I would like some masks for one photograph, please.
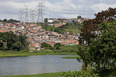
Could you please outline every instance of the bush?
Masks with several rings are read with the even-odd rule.
[[[99,77],[98,74],[93,73],[91,70],[91,68],[88,68],[87,71],[77,71],[71,72],[73,71],[65,72],[64,71],[63,76],[66,77]]]

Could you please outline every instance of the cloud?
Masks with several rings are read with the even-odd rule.
[[[116,3],[115,5],[116,0],[110,0],[112,1],[106,0],[107,1],[102,0],[102,1],[100,0],[0,0],[0,17],[1,17],[0,19],[9,18],[7,19],[11,18],[15,18],[18,19],[18,11],[26,6],[28,6],[29,9],[37,9],[37,7],[38,1],[44,1],[45,5],[45,15],[43,16],[48,17],[67,17],[72,18],[76,17],[75,18],[79,15],[86,17],[92,18],[94,17],[94,13],[104,10],[108,9],[110,7],[116,7]]]
[[[107,10],[109,7],[116,8],[116,4],[108,4],[104,3],[101,3],[93,5],[91,7],[96,13],[102,11],[103,10]]]

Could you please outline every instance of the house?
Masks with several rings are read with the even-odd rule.
[[[53,21],[54,20],[48,19],[48,23],[53,23]]]
[[[41,45],[38,43],[33,43],[35,44],[30,44],[29,47],[30,50],[41,50]]]

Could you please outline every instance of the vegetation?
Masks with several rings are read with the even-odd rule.
[[[45,24],[41,24],[43,29],[49,31],[54,31],[55,29],[54,25],[48,25],[46,22]]]
[[[42,44],[42,48],[46,49],[41,51],[46,51],[46,50],[50,52],[59,53],[65,52],[70,53],[76,53],[78,51],[77,46],[78,45],[72,45],[64,46],[59,43],[57,43],[53,46],[55,47],[53,47],[50,45],[46,43],[42,43],[41,46]]]
[[[61,33],[67,32],[74,33],[79,33],[80,31],[80,29],[83,24],[77,23],[78,22],[74,22],[72,23],[68,23],[65,25],[61,27],[55,29],[56,32]]]
[[[64,46],[59,43],[56,43],[54,46],[55,49],[58,50],[59,50],[61,46]]]
[[[87,68],[87,70],[85,71],[77,71],[71,72],[73,71],[65,72],[64,72],[63,76],[66,77],[99,77],[98,74],[94,73],[91,68]]]
[[[33,75],[24,75],[10,76],[2,76],[5,77],[115,77],[116,75],[116,70],[115,72],[116,68],[111,70],[107,70],[105,69],[99,70],[100,74],[97,73],[99,72],[95,72],[96,70],[89,67],[88,66],[87,71],[72,71],[64,72],[52,73],[48,73]]]
[[[70,56],[66,57],[61,57],[64,59],[76,59],[81,60],[80,56]]]
[[[39,51],[29,52],[29,50],[23,50],[18,52],[16,51],[0,51],[0,57],[17,57],[28,56],[41,55],[76,55],[76,53],[64,52],[54,52],[51,50],[43,50]]]
[[[31,75],[25,75],[13,76],[3,76],[6,77],[65,77],[60,75],[62,75],[62,72],[58,72],[60,73],[47,73],[43,74]]]
[[[71,46],[62,46],[62,45],[58,43],[57,42],[53,48],[52,46],[45,43],[42,43],[42,47],[46,49],[40,51],[36,51],[36,50],[32,52],[28,52],[30,51],[27,49],[23,49],[17,52],[17,49],[13,50],[7,50],[5,49],[0,51],[0,57],[11,57],[24,56],[40,55],[76,55],[77,45]]]
[[[82,27],[81,33],[80,36],[80,45],[78,47],[78,51],[77,53],[81,58],[83,62],[82,71],[87,71],[87,67],[91,66],[95,68],[93,69],[96,69],[96,72],[102,77],[103,77],[101,73],[101,71],[106,73],[106,70],[110,70],[109,71],[115,68],[116,64],[116,39],[115,41],[116,37],[116,19],[115,21],[116,8],[112,9],[114,8],[109,8],[108,10],[100,12],[97,15],[96,13],[96,18],[91,20],[85,21],[83,26]],[[109,73],[110,75],[110,77],[112,77],[115,75]]]
[[[97,39],[92,39],[92,41],[90,45],[90,47],[88,51],[91,57],[90,60],[96,64],[96,68],[99,69],[102,67],[110,69],[114,67],[116,62],[116,39],[115,41],[116,37],[116,23],[109,23],[105,22],[103,23],[99,26],[99,30],[102,30],[101,34],[99,34],[101,35],[95,38]]]
[[[1,21],[5,23],[14,23],[19,22],[21,21],[10,19],[8,20],[6,19],[2,20],[0,20]]]
[[[19,51],[24,49],[28,49],[28,44],[26,40],[28,38],[25,36],[20,35],[18,36],[12,32],[11,31],[9,32],[0,33],[0,50],[4,51],[5,50],[15,50]]]
[[[106,71],[102,70],[99,72],[101,72],[100,76],[99,75],[99,74],[93,72],[96,71],[88,67],[87,70],[88,71],[82,71],[84,72],[80,71],[76,71],[72,72],[73,71],[65,72],[52,73],[48,73],[33,75],[24,75],[10,76],[2,76],[5,77],[100,77],[101,76],[102,77],[115,77],[116,75],[116,70],[115,72],[116,69],[108,70],[104,70]]]
[[[53,47],[45,42],[43,42],[42,44],[41,42],[41,47],[45,49],[52,49]]]
[[[23,50],[19,52],[15,51],[0,51],[0,57],[17,57],[28,56],[37,55],[41,55],[38,53],[30,53],[29,50]]]
[[[76,53],[78,51],[77,46],[78,45],[69,45],[67,46],[61,46],[59,50],[55,50],[55,52],[66,52],[69,53],[67,52],[72,53]]]
[[[43,24],[41,24],[43,29],[47,30],[48,31],[52,31],[60,33],[64,34],[63,33],[65,32],[76,33],[80,32],[80,29],[83,24],[78,23],[74,22],[72,23],[68,23],[65,25],[61,27],[57,28],[56,29],[54,25],[48,25],[47,23]]]
[[[60,53],[64,52],[71,53],[76,53],[78,51],[77,46],[78,45],[70,45],[66,46],[59,44],[61,43],[56,43],[54,46],[54,47],[44,42],[41,44],[41,47],[45,49],[46,50],[42,50],[42,52],[46,51],[49,52]]]
[[[81,17],[81,16],[77,16],[78,19],[83,17]]]
[[[61,53],[59,52],[68,53],[76,53],[78,54],[80,58],[78,59],[77,57],[77,61],[78,60],[83,62],[82,70],[77,72],[78,71],[72,72],[72,71],[61,73],[63,74],[56,73],[58,74],[53,74],[53,72],[51,76],[50,75],[50,74],[46,77],[50,77],[54,76],[54,75],[60,77],[60,76],[67,77],[101,77],[112,77],[116,76],[116,16],[115,18],[116,12],[116,8],[109,8],[108,10],[100,12],[97,14],[95,19],[85,21],[83,26],[82,27],[80,37],[80,45],[68,46],[63,46],[57,43],[53,49],[52,46],[50,46],[44,43],[43,42],[42,46],[47,49],[42,51],[42,52],[49,53]],[[5,40],[1,40],[1,47],[2,45],[4,49],[7,49],[6,45],[4,45],[3,46],[2,41],[4,41]],[[16,42],[16,45],[15,44],[11,46],[15,46],[16,46],[15,48],[19,48],[17,47],[19,45],[20,46],[19,42],[18,45],[17,44]],[[30,77],[38,77],[41,77],[38,75],[34,75]],[[39,51],[34,52],[37,53],[41,51]],[[67,28],[70,26],[66,27],[65,25],[65,28]],[[18,76],[21,77],[25,77],[23,76]],[[45,29],[47,29],[46,26]],[[28,77],[30,76],[28,75],[27,75]],[[70,25],[69,23],[68,25]],[[81,57],[81,61],[80,59]],[[72,26],[72,23],[71,24]]]

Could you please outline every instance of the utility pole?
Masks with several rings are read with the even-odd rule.
[[[43,15],[44,11],[44,3],[43,2],[39,2],[37,8],[37,18],[38,16],[37,21],[39,23],[44,23],[44,19]]]

